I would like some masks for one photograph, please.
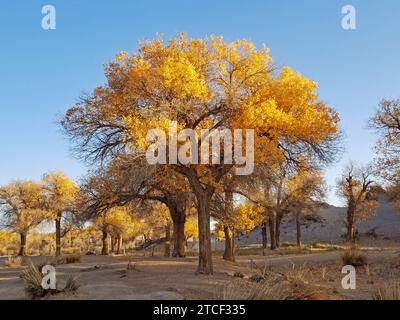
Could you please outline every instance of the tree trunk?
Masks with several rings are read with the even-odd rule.
[[[301,227],[300,214],[300,210],[296,210],[295,216],[296,222],[296,232],[297,246],[300,247],[301,245]]]
[[[223,257],[224,260],[235,261],[234,248],[234,235],[233,233],[228,226],[224,226],[225,246]]]
[[[72,248],[74,245],[74,238],[72,232],[70,234],[70,247]]]
[[[197,271],[196,273],[201,274],[207,274],[205,275],[213,274],[212,251],[211,241],[210,220],[209,203],[210,197],[206,196],[206,192],[201,192],[200,194],[196,194],[198,203],[198,214],[199,236],[199,259]]]
[[[280,248],[280,229],[282,218],[282,214],[277,214],[275,222],[275,235],[276,239],[275,240],[276,244],[276,248]]]
[[[111,237],[110,241],[111,245],[111,252],[115,252],[116,237],[111,236],[110,239]]]
[[[275,235],[276,227],[276,214],[277,213],[273,212],[270,217],[269,220],[270,238],[270,248],[271,250],[275,250],[277,248],[276,241],[276,233]]]
[[[17,255],[21,256],[25,256],[26,242],[27,234],[25,232],[21,232],[20,235],[20,247],[19,254]]]
[[[350,203],[348,207],[347,216],[347,241],[353,244],[355,243],[355,208],[354,204]]]
[[[170,257],[171,251],[170,249],[171,245],[170,246],[171,238],[171,227],[170,223],[168,223],[165,228],[165,249],[164,256],[166,257]]]
[[[225,243],[225,249],[223,257],[223,259],[228,260],[234,261],[235,260],[234,253],[234,235],[233,230],[232,230],[228,227],[230,226],[224,225]],[[233,192],[229,190],[225,190],[225,199],[226,203],[225,208],[225,214],[227,219],[230,220],[233,215]]]
[[[122,236],[120,235],[118,235],[117,240],[117,252],[115,252],[119,255],[121,250]]]
[[[108,249],[108,245],[107,238],[108,234],[106,230],[104,228],[102,231],[102,250],[101,254],[103,255],[107,255],[109,254]]]
[[[262,234],[262,254],[265,255],[265,251],[267,247],[267,221],[265,221],[262,226],[262,230],[261,228]]]
[[[61,221],[62,215],[61,213],[57,213],[57,217],[55,221],[56,233],[55,232],[56,242],[56,256],[60,256],[61,254]]]
[[[185,241],[186,243],[185,237],[184,230],[185,232],[184,225],[185,227],[186,214],[184,209],[180,208],[179,209],[175,208],[173,214],[171,215],[173,223],[173,251],[172,256],[175,257],[182,258],[180,257],[185,257]]]

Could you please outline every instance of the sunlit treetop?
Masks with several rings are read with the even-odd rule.
[[[204,128],[255,129],[256,161],[265,161],[269,156],[278,159],[293,157],[304,152],[313,153],[322,160],[329,160],[327,144],[335,140],[339,130],[339,119],[337,113],[320,100],[317,92],[318,84],[287,67],[277,71],[267,47],[258,48],[248,40],[238,40],[228,43],[221,36],[202,39],[189,39],[184,33],[166,42],[160,37],[152,41],[141,42],[138,51],[131,54],[121,52],[105,68],[107,83],[97,88],[68,111],[62,123],[67,132],[78,142],[79,152],[89,158],[102,159],[114,152],[128,147],[134,152],[143,152],[147,145],[146,136],[150,128],[167,128],[170,120],[178,121],[178,128],[192,128],[198,130]],[[289,154],[294,145],[296,150]]]

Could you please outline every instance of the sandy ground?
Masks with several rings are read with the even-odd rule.
[[[324,299],[370,299],[377,288],[396,279],[400,279],[400,249],[392,248],[384,250],[370,250],[365,252],[369,262],[368,266],[357,269],[357,290],[343,290],[341,286],[342,275],[341,251],[319,252],[308,254],[294,254],[288,255],[274,254],[266,256],[256,255],[238,256],[235,263],[224,261],[219,256],[214,257],[214,276],[195,275],[197,257],[189,257],[181,259],[158,257],[145,257],[139,256],[131,257],[117,256],[113,257],[93,256],[83,256],[81,263],[57,266],[57,277],[62,279],[71,274],[76,275],[80,287],[76,295],[52,295],[49,299],[165,299],[169,300],[178,299],[214,299],[221,298],[224,290],[234,279],[233,274],[240,271],[246,278],[257,273],[259,269],[267,268],[272,272],[283,274],[295,273],[301,276],[303,281],[316,287],[324,294],[318,297]],[[4,267],[4,258],[0,258],[0,299],[27,299],[24,290],[23,282],[18,276],[23,267],[13,268]],[[45,257],[30,257],[33,263],[37,264],[43,261]],[[135,266],[134,270],[126,270],[129,261]]]

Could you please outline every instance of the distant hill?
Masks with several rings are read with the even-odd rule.
[[[329,205],[321,209],[314,215],[304,220],[302,224],[302,242],[307,243],[319,242],[324,243],[339,243],[345,240],[346,227],[345,223],[346,213],[346,208],[336,207]],[[400,240],[400,212],[393,207],[388,200],[388,196],[382,193],[379,197],[379,206],[374,215],[370,217],[367,221],[362,222],[357,225],[358,236],[365,237],[383,239]],[[282,222],[281,231],[281,242],[296,242],[295,223],[293,217],[289,217]],[[261,229],[259,228],[248,235],[240,237],[238,241],[239,245],[243,246],[262,243]]]

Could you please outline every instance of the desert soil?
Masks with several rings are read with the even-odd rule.
[[[371,250],[365,251],[368,261],[368,266],[357,268],[357,290],[345,290],[341,288],[342,272],[341,251],[318,252],[307,254],[293,254],[289,255],[275,254],[270,254],[265,257],[258,255],[238,256],[235,263],[222,260],[218,255],[214,257],[214,276],[195,275],[197,257],[189,257],[181,259],[167,258],[159,256],[151,257],[145,257],[138,255],[132,257],[120,256],[83,256],[81,263],[56,266],[58,279],[63,279],[72,274],[76,276],[80,288],[75,295],[66,294],[51,296],[50,299],[164,299],[168,300],[179,299],[215,299],[222,298],[224,290],[234,279],[234,274],[239,272],[247,278],[266,268],[272,272],[283,274],[294,274],[304,282],[318,289],[321,294],[312,297],[316,299],[372,299],[374,293],[378,288],[400,277],[400,249],[391,248],[383,250]],[[5,258],[0,258],[0,299],[28,299],[25,294],[23,281],[19,278],[19,274],[24,267],[11,268],[3,266]],[[30,260],[36,264],[44,261],[45,257],[27,257],[25,263]],[[133,270],[127,270],[128,263],[133,266]]]

